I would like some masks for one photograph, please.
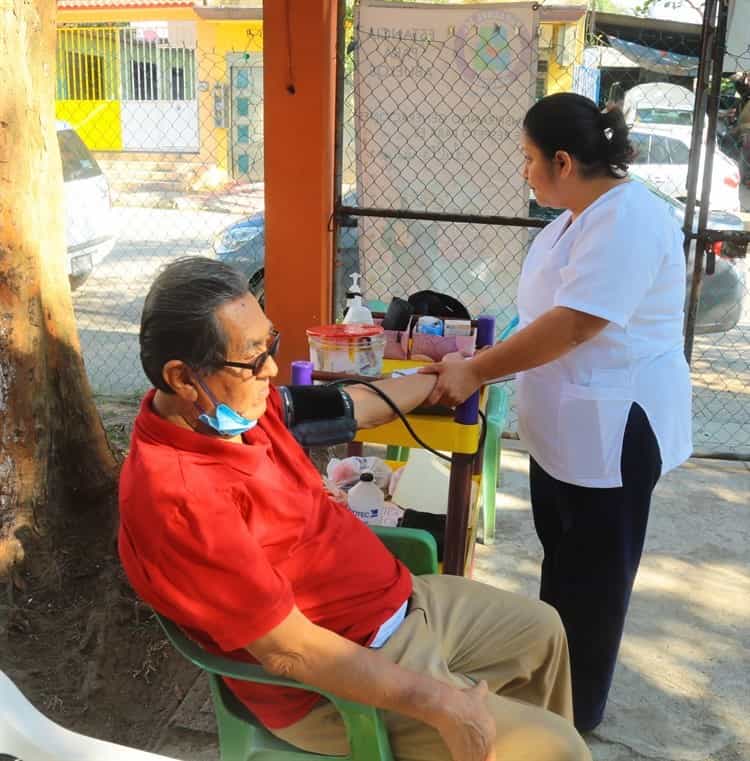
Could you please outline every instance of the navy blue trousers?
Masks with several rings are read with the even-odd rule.
[[[532,458],[530,465],[530,488],[534,523],[544,551],[541,576],[540,598],[559,612],[568,637],[571,665],[575,725],[580,732],[593,729],[602,719],[612,679],[632,588],[643,549],[652,492],[660,476],[661,458],[657,441],[643,409],[634,403],[630,411],[624,436],[621,469],[623,486],[616,488],[588,488],[559,481],[548,474]]]

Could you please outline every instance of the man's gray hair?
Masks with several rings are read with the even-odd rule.
[[[226,337],[216,316],[217,308],[248,293],[248,279],[237,270],[223,263],[204,257],[184,257],[169,264],[159,274],[150,288],[143,307],[140,330],[140,358],[145,373],[155,388],[168,393],[174,392],[166,383],[162,374],[165,363],[171,360],[181,360],[196,371],[208,373],[218,370],[226,359],[227,344]]]

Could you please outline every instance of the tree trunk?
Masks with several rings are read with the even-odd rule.
[[[63,214],[63,184],[54,115],[56,22],[56,0],[0,0],[0,580],[13,576],[24,559],[35,574],[42,573],[72,532],[86,531],[90,542],[111,540],[116,464],[94,404],[82,361],[67,275]]]

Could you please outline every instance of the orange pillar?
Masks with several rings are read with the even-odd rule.
[[[264,5],[264,108],[265,172],[265,264],[266,310],[269,317],[284,334],[279,358],[280,382],[288,382],[291,360],[309,358],[305,327],[331,322],[332,296],[333,235],[328,229],[333,207],[335,100],[336,0],[265,0]]]

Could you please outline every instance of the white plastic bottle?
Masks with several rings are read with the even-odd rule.
[[[352,298],[352,303],[343,320],[343,324],[365,324],[370,325],[374,324],[371,311],[367,307],[362,304],[362,297],[358,295]]]
[[[360,476],[360,480],[351,489],[348,494],[348,507],[356,516],[366,523],[373,523],[377,521],[384,506],[384,494],[374,481],[374,475],[370,472],[363,472]]]
[[[374,324],[371,311],[362,303],[362,294],[359,282],[360,274],[355,272],[351,274],[352,284],[347,294],[347,309],[343,319],[343,324],[366,324],[370,325]]]
[[[363,296],[359,282],[361,275],[357,272],[355,272],[350,275],[352,282],[346,293],[346,309],[348,310],[351,306],[353,302],[353,298],[356,296]]]

